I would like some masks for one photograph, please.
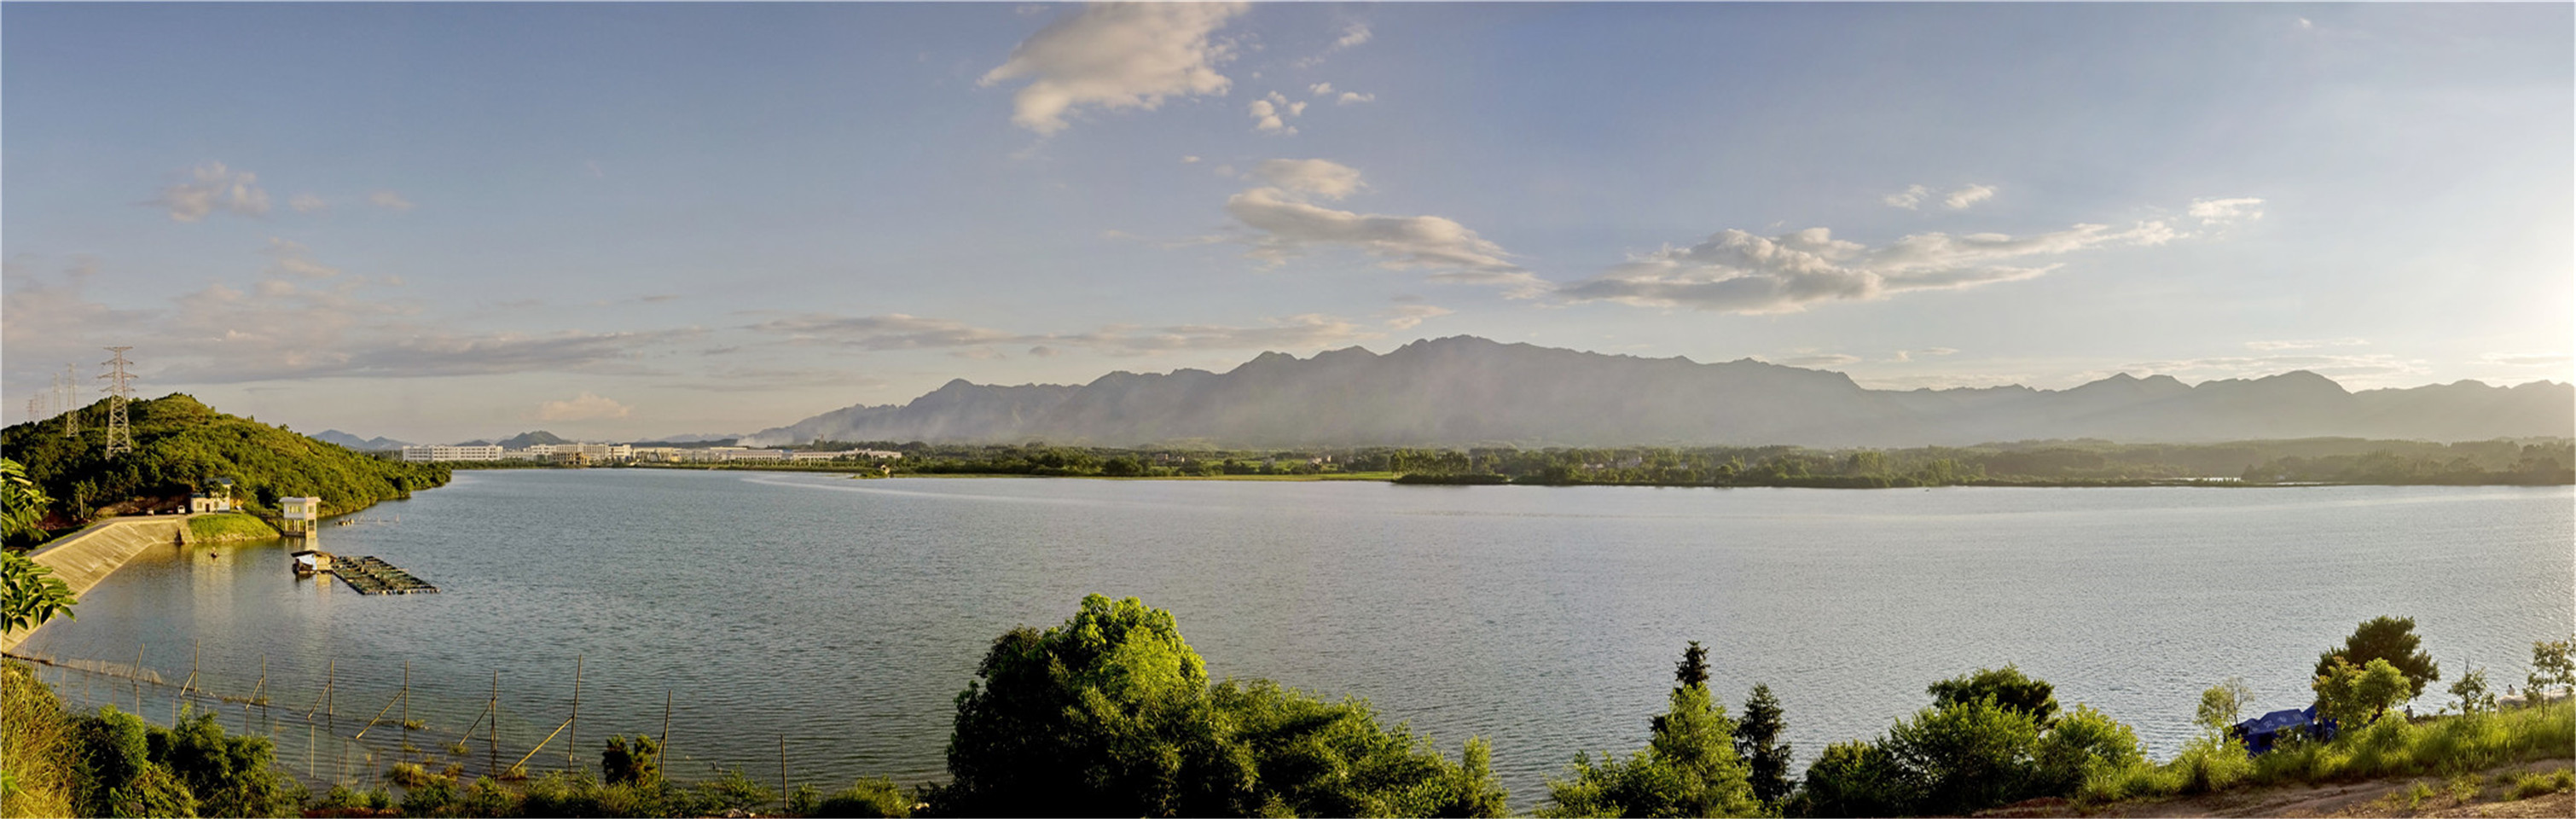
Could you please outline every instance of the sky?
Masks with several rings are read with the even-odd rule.
[[[130,345],[140,395],[188,392],[223,410],[293,427],[438,443],[542,429],[598,441],[751,432],[853,404],[903,403],[944,383],[1085,383],[1109,371],[1225,370],[1266,350],[1299,355],[1457,335],[1647,357],[1762,361],[1845,372],[1869,388],[2068,387],[2120,372],[2204,381],[2311,369],[2355,389],[2572,379],[2576,310],[2576,11],[2569,4],[1391,4],[323,4],[8,4],[0,7],[1,406],[16,423],[71,365],[90,401],[107,345]]]

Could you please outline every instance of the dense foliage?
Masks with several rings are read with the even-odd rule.
[[[1736,724],[1710,696],[1705,649],[1692,641],[1675,671],[1676,685],[1668,697],[1667,711],[1651,720],[1649,745],[1623,760],[1605,753],[1598,761],[1581,755],[1572,763],[1569,779],[1549,781],[1550,800],[1540,815],[1572,817],[1706,817],[1759,815],[1763,807],[1750,782],[1748,768],[1735,747]]]
[[[233,496],[258,512],[274,512],[278,497],[320,496],[326,513],[344,513],[446,483],[450,475],[445,467],[378,459],[250,419],[219,413],[183,393],[133,402],[128,410],[136,451],[111,458],[103,451],[105,403],[81,409],[81,437],[66,438],[52,425],[19,424],[0,432],[0,443],[25,466],[29,478],[55,501],[49,518],[59,526],[75,525],[105,514],[180,505],[192,491],[214,490],[222,478],[234,481]]]
[[[2441,678],[2438,664],[2428,652],[2420,650],[2420,638],[2412,632],[2415,625],[2413,618],[2380,616],[2361,623],[2340,649],[2331,649],[2320,654],[2312,676],[2322,678],[2333,672],[2338,662],[2358,668],[2366,668],[2373,660],[2384,660],[2403,676],[2408,686],[2404,699],[2411,699],[2421,695],[2426,684]]]
[[[181,718],[176,726],[166,729],[146,724],[138,717],[108,706],[74,721],[73,733],[80,748],[75,803],[85,816],[277,816],[294,812],[304,793],[275,765],[274,746],[266,737],[228,736],[209,712]]]
[[[1935,704],[1896,724],[1875,742],[1844,742],[1830,747],[1808,771],[1798,811],[1813,816],[1961,814],[2029,798],[2072,796],[2093,772],[2122,768],[2144,757],[2133,730],[2084,705],[2061,714],[2048,685],[2007,665],[1930,685]]]
[[[1794,446],[1553,448],[1479,447],[1466,450],[1380,447],[1291,450],[1229,450],[1200,446],[1125,449],[1037,444],[1015,445],[820,442],[796,448],[835,451],[861,447],[904,452],[905,458],[891,465],[897,474],[991,474],[1130,477],[1379,474],[1431,477],[1472,476],[1532,485],[1606,484],[1863,488],[1971,484],[2128,484],[2194,478],[2239,478],[2248,483],[2323,482],[2402,484],[2576,484],[2576,444],[2566,440],[2441,443],[2319,438],[2206,444],[2119,444],[2095,440],[2026,442],[1898,449],[1820,450]]]
[[[1260,815],[1431,816],[1499,814],[1505,794],[1492,781],[1482,743],[1470,743],[1461,762],[1451,763],[1403,727],[1383,728],[1363,701],[1328,703],[1266,682],[1209,684],[1203,661],[1184,642],[1170,614],[1131,598],[1118,601],[1092,594],[1063,626],[1043,631],[1022,627],[999,637],[959,701],[948,757],[953,780],[928,798],[940,813],[959,815]]]

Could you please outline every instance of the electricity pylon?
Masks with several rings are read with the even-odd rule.
[[[130,363],[123,355],[132,346],[111,346],[105,348],[114,354],[111,360],[101,364],[112,369],[98,377],[110,380],[110,386],[102,390],[111,395],[105,453],[110,456],[131,452],[133,448],[127,412],[127,403],[131,392],[130,383],[133,377],[125,368]]]
[[[79,426],[77,414],[78,405],[75,397],[77,389],[76,370],[74,365],[67,362],[64,374],[57,389],[57,395],[62,404],[62,430],[64,438],[77,438],[79,434]]]

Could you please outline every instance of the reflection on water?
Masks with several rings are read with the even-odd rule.
[[[144,664],[166,684],[50,667],[66,697],[172,717],[193,647],[203,645],[197,686],[235,697],[264,686],[268,710],[209,700],[229,725],[276,732],[283,761],[325,781],[408,757],[480,771],[532,753],[533,770],[594,761],[607,733],[661,732],[667,695],[674,775],[736,767],[773,782],[782,740],[792,778],[836,785],[858,775],[937,778],[955,698],[993,638],[1014,625],[1059,623],[1085,592],[1134,595],[1171,610],[1215,676],[1265,677],[1328,694],[1359,696],[1451,749],[1472,734],[1493,740],[1497,770],[1525,807],[1573,753],[1639,747],[1684,640],[1711,645],[1715,689],[1732,704],[1757,680],[1779,693],[1801,759],[1833,741],[1873,735],[1926,702],[1925,684],[1979,667],[2012,663],[2134,726],[2159,754],[2188,738],[2199,690],[2231,674],[2248,678],[2260,709],[2304,704],[2312,658],[2369,616],[2407,615],[2450,675],[2477,665],[2506,680],[2521,675],[2533,640],[2568,634],[2576,614],[2569,489],[2403,488],[1845,491],[1393,486],[1384,484],[907,479],[641,470],[461,472],[456,483],[321,529],[330,552],[380,556],[442,589],[441,595],[367,596],[289,571],[290,540],[151,550],[87,595],[76,620],[42,630],[22,650],[68,663]],[[423,722],[408,740],[378,724],[361,744],[342,741],[389,704]],[[448,747],[498,700],[498,740],[479,727],[467,754]],[[572,725],[575,663],[583,668],[578,722]]]

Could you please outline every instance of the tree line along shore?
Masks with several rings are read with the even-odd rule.
[[[1033,816],[1510,816],[1512,796],[1493,778],[1491,748],[1471,737],[1451,753],[1399,722],[1392,726],[1363,699],[1333,699],[1259,680],[1216,679],[1165,610],[1093,594],[1059,627],[1018,627],[996,638],[957,700],[945,781],[902,784],[880,777],[779,791],[737,769],[691,783],[665,776],[659,743],[648,733],[612,736],[599,747],[598,766],[531,776],[516,768],[467,780],[451,749],[412,749],[384,770],[316,792],[284,772],[267,737],[228,735],[209,712],[160,727],[112,707],[70,712],[24,663],[6,666],[4,813],[9,816]],[[2241,680],[2218,681],[2197,703],[2200,734],[2169,760],[2148,759],[2132,728],[2084,704],[2060,705],[2050,684],[2005,664],[1930,683],[1925,706],[1876,736],[1833,743],[1801,771],[1781,734],[1791,720],[1767,685],[1755,685],[1732,710],[1709,685],[1712,652],[1693,641],[1682,650],[1662,713],[1638,724],[1634,751],[1573,756],[1530,807],[1536,816],[1954,816],[2011,805],[2029,815],[2099,813],[2142,801],[2270,786],[2421,776],[2443,777],[2454,798],[2512,801],[2576,791],[2576,773],[2562,764],[2491,777],[2480,774],[2501,765],[2565,759],[2576,746],[2576,701],[2547,695],[2576,686],[2570,639],[2536,642],[2525,696],[2499,698],[2486,669],[2459,669],[2441,713],[2418,716],[2400,709],[2444,677],[2403,618],[2375,618],[2316,659],[2282,658],[2285,665],[2313,671],[2318,732],[2285,733],[2256,755],[2237,726],[2250,706]]]
[[[1474,484],[1862,488],[1950,486],[2373,485],[2576,485],[2576,443],[2564,438],[2449,443],[2320,438],[2195,444],[2125,444],[2102,441],[2045,441],[1896,449],[1825,450],[1791,446],[1571,448],[1478,447],[1458,449],[1391,447],[1237,450],[1210,448],[1109,448],[1043,444],[991,445],[825,441],[792,448],[802,452],[899,451],[899,459],[858,462],[634,463],[641,468],[835,472],[875,477],[972,475],[1165,479],[1376,480],[1421,484]],[[453,469],[546,467],[535,462],[447,463]]]

